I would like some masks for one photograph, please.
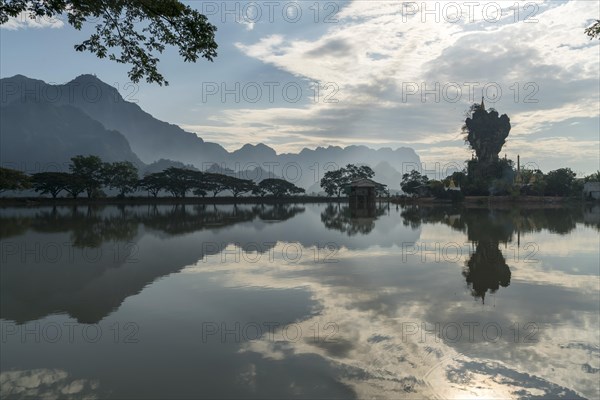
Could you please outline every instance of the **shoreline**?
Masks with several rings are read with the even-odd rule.
[[[60,198],[54,199],[46,197],[12,197],[0,198],[0,207],[23,206],[63,206],[108,205],[175,205],[198,204],[281,204],[304,203],[347,203],[349,198],[339,198],[312,196],[295,196],[275,198],[273,197],[240,197],[236,198],[227,196],[222,196],[218,197],[188,197],[184,198],[166,197],[127,197],[123,198],[111,197],[90,199],[85,197],[73,199],[74,198]]]
[[[305,196],[296,196],[275,198],[271,197],[238,197],[222,196],[209,198],[195,197],[178,198],[170,197],[127,197],[123,198],[113,197],[89,199],[84,197],[80,198],[60,198],[54,199],[47,197],[10,197],[0,198],[0,207],[23,206],[27,207],[46,206],[113,205],[175,205],[198,204],[281,204],[304,203],[348,203],[348,197]],[[514,197],[508,196],[466,196],[462,201],[454,202],[445,199],[425,198],[378,198],[375,203],[379,204],[388,203],[404,205],[446,205],[451,204],[458,205],[479,206],[500,204],[505,205],[552,205],[557,206],[579,204],[598,204],[598,201],[586,201],[582,199],[561,197],[523,196]]]
[[[455,204],[481,204],[494,203],[539,204],[584,203],[589,202],[582,199],[569,197],[539,196],[465,196],[462,200],[454,203]],[[445,203],[452,204],[452,200],[442,199],[438,199],[431,197],[421,198],[392,199],[392,202],[415,204],[431,203],[435,204],[440,203]]]

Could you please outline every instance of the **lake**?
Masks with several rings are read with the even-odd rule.
[[[7,398],[397,398],[600,398],[600,248],[600,207],[537,208],[381,205],[368,216],[352,211],[344,204],[284,204],[280,205],[211,205],[0,208],[1,267],[0,318],[2,337],[0,357],[0,397]]]

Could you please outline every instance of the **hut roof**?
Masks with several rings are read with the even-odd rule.
[[[387,186],[387,185],[376,182],[370,179],[364,178],[360,179],[358,179],[353,181],[350,183],[350,187],[372,187],[374,188],[379,187],[383,187]]]

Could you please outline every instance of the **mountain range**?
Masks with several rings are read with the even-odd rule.
[[[82,75],[65,84],[55,85],[21,75],[0,79],[1,96],[0,109],[0,158],[2,166],[32,172],[49,169],[65,170],[71,156],[93,154],[107,161],[130,160],[143,171],[156,171],[159,167],[190,165],[201,170],[224,171],[257,181],[272,176],[283,177],[312,192],[320,192],[319,181],[325,171],[350,163],[369,165],[376,171],[375,179],[386,184],[392,189],[399,189],[402,171],[420,164],[419,157],[412,148],[383,148],[375,150],[362,146],[305,148],[298,153],[277,154],[275,150],[263,144],[245,144],[240,149],[230,152],[217,143],[206,142],[195,133],[187,132],[176,125],[158,120],[134,103],[125,100],[116,89],[92,75]]]

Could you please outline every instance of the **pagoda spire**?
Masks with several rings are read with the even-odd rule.
[[[482,96],[481,107],[481,109],[485,110],[484,97],[485,96]]]

